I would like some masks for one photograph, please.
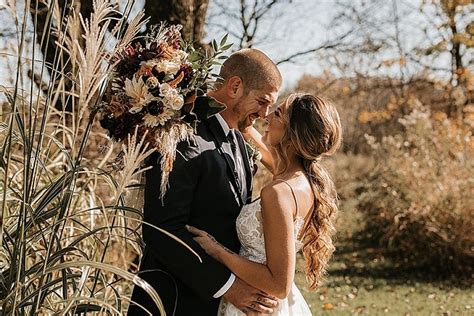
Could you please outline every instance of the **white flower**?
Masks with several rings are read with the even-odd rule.
[[[160,86],[160,94],[163,98],[163,102],[165,106],[165,107],[170,108],[176,111],[180,110],[184,104],[184,100],[183,96],[179,94],[177,90],[173,88],[169,85],[169,84],[165,83],[161,85]]]
[[[186,52],[182,50],[177,50],[173,52],[171,59],[166,59],[156,58],[146,61],[142,61],[139,65],[144,65],[150,68],[156,67],[157,72],[165,72],[165,74],[169,74],[173,75],[177,73],[180,69],[181,64],[185,62],[188,56]]]
[[[168,108],[165,108],[163,113],[160,114],[156,116],[150,114],[146,114],[144,117],[144,125],[151,128],[155,127],[159,125],[165,125],[166,122],[171,119],[177,117],[177,116],[176,112]]]
[[[169,107],[176,111],[180,110],[184,104],[184,101],[183,96],[182,96],[178,94],[174,94],[176,95],[172,95],[171,97],[164,100],[164,104]]]
[[[189,54],[182,50],[176,50],[173,55],[173,61],[180,64],[185,62]]]
[[[174,89],[168,83],[164,83],[160,85],[160,95],[166,98],[168,96],[172,94]]]
[[[125,93],[130,97],[132,106],[129,110],[129,112],[134,113],[141,111],[143,107],[148,103],[154,99],[153,95],[149,93],[147,88],[144,82],[139,78],[133,77],[131,81],[128,77],[125,81]]]
[[[146,61],[141,62],[140,65],[144,65],[151,68],[156,67],[157,72],[165,72],[165,74],[170,74],[174,75],[175,74],[179,71],[181,64],[181,58],[185,55],[179,54],[173,57],[173,59],[169,60],[157,58]]]
[[[175,74],[179,71],[181,64],[180,62],[177,62],[173,60],[162,60],[155,64],[157,72],[163,72],[166,74],[170,74],[174,75]]]
[[[147,61],[143,61],[139,64],[141,65],[144,65],[150,68],[152,68],[160,62],[160,59],[154,58],[156,59],[151,59]]]

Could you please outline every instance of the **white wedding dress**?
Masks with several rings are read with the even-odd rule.
[[[242,246],[240,251],[240,255],[254,262],[262,263],[266,263],[265,244],[262,223],[262,219],[260,199],[250,204],[244,206],[236,221],[236,227],[238,236]],[[300,316],[305,315],[311,315],[311,312],[302,295],[294,283],[287,298],[280,301],[279,308],[271,315],[279,315],[283,316],[296,315]],[[220,316],[241,316],[246,315],[225,299],[221,299],[218,314]],[[300,250],[302,243],[296,239],[303,224],[303,218],[297,218],[295,221],[295,227],[296,253]]]

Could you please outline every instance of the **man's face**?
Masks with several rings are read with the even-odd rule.
[[[263,119],[267,116],[269,109],[276,101],[278,97],[278,89],[276,88],[269,87],[259,90],[250,90],[245,96],[245,94],[238,100],[236,104],[233,108],[233,111],[238,121],[238,129],[242,131],[254,124],[257,118],[261,118]]]

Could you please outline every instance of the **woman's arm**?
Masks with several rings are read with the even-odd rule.
[[[273,174],[274,164],[270,149],[265,145],[262,139],[263,136],[252,126],[242,132],[244,139],[249,142],[253,142],[255,144],[262,155],[261,163]]]
[[[294,228],[293,220],[292,216],[295,206],[288,187],[278,184],[264,188],[261,193],[262,203],[262,212],[267,264],[261,264],[253,262],[234,253],[218,243],[214,238],[205,232],[197,229],[193,227],[189,227],[190,232],[196,234],[195,240],[204,248],[207,253],[225,265],[235,274],[250,285],[278,298],[282,299],[287,297],[292,285],[294,276],[296,258],[295,253]]]

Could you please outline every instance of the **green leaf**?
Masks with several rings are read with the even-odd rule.
[[[209,117],[216,114],[220,112],[226,108],[225,104],[222,103],[213,98],[209,98],[209,102],[208,100],[209,107],[208,116]]]
[[[228,37],[228,33],[221,39],[220,44],[221,47],[226,44]]]
[[[194,63],[198,62],[201,58],[200,54],[198,53],[200,52],[194,51],[189,55],[188,59],[190,62],[194,64]]]
[[[229,49],[229,48],[233,46],[233,43],[229,43],[231,44],[228,44],[224,46],[221,47],[221,51],[225,51]]]
[[[193,111],[200,119],[207,118],[220,112],[226,108],[224,104],[219,102],[213,98],[206,96],[201,96],[196,99]]]

